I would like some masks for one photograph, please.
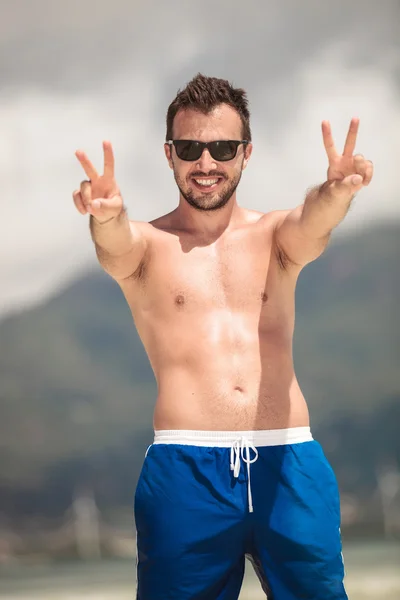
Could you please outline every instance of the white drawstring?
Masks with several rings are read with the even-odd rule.
[[[234,477],[238,478],[240,471],[240,462],[241,458],[247,465],[248,483],[248,492],[249,512],[253,512],[252,496],[251,492],[250,475],[250,465],[256,461],[258,457],[258,452],[254,445],[245,437],[243,436],[232,443],[230,457],[230,468],[233,472]],[[255,455],[251,461],[250,459],[250,448],[254,451]],[[246,458],[244,455],[244,450],[246,450]]]

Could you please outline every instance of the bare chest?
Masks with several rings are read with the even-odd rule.
[[[261,307],[267,302],[269,293],[267,283],[270,265],[270,246],[263,240],[251,240],[235,235],[229,240],[209,245],[186,247],[175,236],[154,245],[148,262],[144,267],[137,284],[142,308],[158,308],[163,311],[177,310],[191,313],[199,309],[203,310],[212,307],[214,311],[219,308],[237,311]]]

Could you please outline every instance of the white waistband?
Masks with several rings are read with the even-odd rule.
[[[155,431],[154,444],[170,444],[187,445],[211,447],[231,447],[233,443],[239,439],[244,438],[254,447],[286,445],[305,442],[314,440],[309,427],[294,427],[294,428],[271,430],[239,431],[206,431],[184,430],[159,430]]]

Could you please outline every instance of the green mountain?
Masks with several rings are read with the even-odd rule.
[[[3,510],[15,512],[15,498],[30,497],[33,505],[55,511],[68,505],[73,488],[81,481],[93,480],[99,495],[105,503],[129,503],[146,446],[151,440],[152,418],[156,389],[149,363],[133,325],[130,313],[117,285],[98,268],[83,277],[41,306],[0,321],[0,387],[1,409],[0,432],[0,496]],[[347,237],[336,237],[322,257],[303,271],[298,284],[294,356],[297,375],[310,406],[313,426],[334,464],[349,466],[353,460],[354,472],[364,473],[362,481],[372,484],[375,465],[383,453],[400,461],[400,446],[390,418],[397,412],[398,423],[400,399],[400,322],[397,316],[400,294],[400,224],[380,224]],[[376,436],[383,442],[375,448],[368,435]],[[355,445],[359,450],[352,454],[349,449]],[[377,433],[374,426],[377,422],[382,429]],[[369,447],[363,456],[363,444]]]

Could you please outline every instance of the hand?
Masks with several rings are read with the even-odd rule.
[[[111,142],[103,141],[104,161],[104,175],[99,175],[96,170],[83,151],[79,150],[75,153],[85,172],[89,180],[81,183],[80,190],[76,190],[73,194],[74,203],[78,211],[82,214],[91,214],[99,223],[103,223],[119,215],[123,208],[123,203],[118,186],[115,180],[114,173],[114,157]]]
[[[327,121],[322,121],[322,128],[323,140],[329,163],[327,178],[328,180],[327,184],[332,192],[346,193],[352,196],[365,186],[369,185],[373,174],[373,165],[371,161],[367,160],[361,154],[353,155],[355,147],[359,125],[359,119],[353,118],[350,124],[342,156],[338,153],[335,147],[331,131],[330,123]]]

